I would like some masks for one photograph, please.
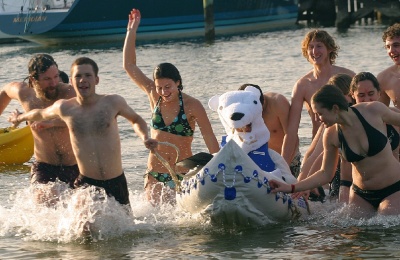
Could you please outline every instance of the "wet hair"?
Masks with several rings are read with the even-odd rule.
[[[69,83],[69,76],[63,71],[59,71],[59,76],[61,79],[63,83]]]
[[[301,43],[302,47],[301,46],[303,56],[309,61],[308,50],[309,43],[313,40],[319,41],[323,43],[327,48],[330,51],[329,58],[331,64],[334,64],[336,59],[338,55],[339,47],[335,42],[335,41],[332,36],[329,35],[326,31],[322,30],[315,29],[307,33]]]
[[[28,70],[29,76],[24,79],[24,82],[27,78],[28,80],[28,86],[32,88],[33,88],[33,84],[32,79],[39,80],[39,75],[46,72],[50,67],[54,65],[58,68],[58,64],[54,61],[53,57],[47,54],[35,54],[31,59],[28,64]]]
[[[322,108],[325,108],[329,110],[332,110],[333,106],[336,105],[338,106],[340,110],[348,110],[348,106],[349,106],[348,102],[340,89],[334,85],[328,85],[330,84],[326,85],[325,85],[318,90],[312,97],[312,102],[320,104]]]
[[[352,79],[352,78],[350,75],[342,73],[339,73],[334,75],[328,80],[327,84],[336,86],[337,87],[342,91],[345,96],[349,96],[350,94],[350,86]]]
[[[382,36],[383,43],[384,41],[385,43],[387,39],[391,39],[395,37],[400,37],[400,23],[396,23],[391,26],[388,27],[384,32]]]
[[[353,78],[349,75],[344,73],[339,73],[332,76],[331,77],[328,81],[327,84],[336,86],[337,87],[342,91],[345,96],[351,99],[351,103],[349,105],[355,104],[357,102],[356,101],[351,94],[352,94],[350,90],[350,86],[352,79]]]
[[[257,88],[260,92],[260,102],[262,106],[264,103],[264,97],[263,93],[261,89],[258,85],[246,83],[246,84],[241,85],[238,90],[246,90],[244,89],[248,86],[251,86]]]
[[[72,63],[71,68],[71,76],[72,74],[72,70],[74,66],[85,65],[91,65],[94,71],[96,78],[98,75],[99,69],[97,63],[91,59],[87,57],[81,57],[79,58],[78,58]]]
[[[180,82],[178,86],[178,90],[183,90],[182,79],[180,74],[178,70],[173,64],[169,63],[162,63],[158,65],[154,68],[153,75],[153,80],[167,78],[165,79],[170,79],[174,81],[175,82]]]
[[[380,87],[379,83],[377,79],[372,73],[368,72],[361,72],[357,74],[356,74],[353,78],[350,85],[350,91],[353,95],[358,88],[357,85],[359,82],[368,80],[372,82],[373,84],[373,85],[378,92],[380,92]]]

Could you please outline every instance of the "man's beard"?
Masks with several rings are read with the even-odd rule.
[[[50,101],[53,101],[58,99],[59,90],[58,85],[54,87],[54,90],[49,91],[49,88],[43,91],[40,87],[37,87],[35,86],[36,95],[38,98]]]

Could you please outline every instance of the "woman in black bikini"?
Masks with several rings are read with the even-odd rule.
[[[139,10],[133,9],[130,13],[123,53],[124,61],[124,68],[130,77],[149,97],[152,114],[151,125],[151,137],[161,142],[168,142],[178,147],[180,151],[180,156],[179,160],[192,156],[191,146],[196,123],[198,124],[205,143],[210,153],[215,153],[219,151],[219,146],[204,108],[200,101],[182,92],[183,89],[181,76],[175,66],[169,63],[162,63],[155,68],[153,74],[153,80],[147,77],[139,68],[136,63],[136,49],[135,45],[136,37],[136,32],[139,25],[141,16]],[[155,204],[165,201],[173,203],[175,194],[174,189],[174,184],[168,171],[155,155],[154,153],[150,153],[147,165],[148,169],[145,175],[145,187],[148,199]],[[176,158],[176,151],[169,146],[159,145],[156,151],[173,166]],[[185,173],[187,169],[176,167],[176,173]]]
[[[386,135],[386,123],[400,126],[400,113],[393,111],[380,102],[366,102],[357,104],[349,108],[348,103],[343,94],[336,86],[326,85],[312,96],[312,109],[327,128],[323,136],[324,148],[323,164],[320,170],[311,176],[295,185],[291,185],[271,180],[270,184],[273,192],[281,191],[294,193],[300,191],[312,189],[330,181],[334,175],[338,159],[338,149],[341,148],[342,154],[353,166],[354,170],[352,174],[353,184],[350,193],[349,203],[357,207],[351,207],[353,217],[369,217],[376,213],[388,215],[400,214],[400,163],[393,156],[390,144]]]

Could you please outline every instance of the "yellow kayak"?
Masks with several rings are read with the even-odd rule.
[[[9,127],[5,128],[0,128],[0,165],[22,164],[30,160],[33,154],[34,150],[34,146],[33,137],[29,126],[24,126],[26,127],[18,128]]]

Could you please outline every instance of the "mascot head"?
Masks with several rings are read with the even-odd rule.
[[[214,96],[210,99],[208,104],[211,109],[218,112],[219,117],[225,129],[227,136],[227,141],[233,139],[247,153],[260,147],[269,141],[270,133],[264,122],[262,115],[262,105],[260,101],[261,92],[257,88],[250,85],[246,87],[243,91],[232,91],[219,95]]]

